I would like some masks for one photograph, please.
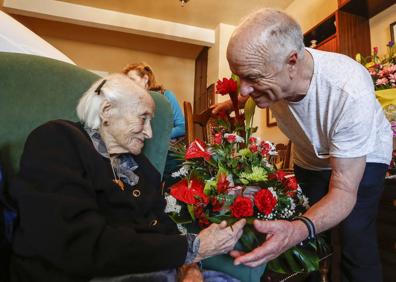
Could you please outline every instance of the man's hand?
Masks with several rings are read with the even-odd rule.
[[[235,258],[234,263],[235,265],[244,264],[250,267],[255,267],[271,260],[277,257],[291,247],[294,246],[304,240],[308,235],[308,230],[302,222],[296,221],[291,222],[283,220],[267,221],[255,220],[254,223],[255,228],[261,233],[267,234],[266,240],[263,244],[247,254],[239,251],[233,251],[229,254]]]

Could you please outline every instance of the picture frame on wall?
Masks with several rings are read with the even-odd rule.
[[[276,119],[273,115],[272,111],[267,107],[266,110],[266,123],[267,127],[272,127],[277,125]]]
[[[390,31],[391,37],[391,41],[395,42],[396,36],[396,22],[394,22],[390,24]]]

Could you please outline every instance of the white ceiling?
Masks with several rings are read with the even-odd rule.
[[[220,22],[233,25],[237,25],[241,18],[253,11],[261,8],[268,7],[284,10],[294,0],[191,0],[182,8],[179,0],[57,0],[61,1],[115,11],[153,18],[180,23],[207,28],[214,29]]]

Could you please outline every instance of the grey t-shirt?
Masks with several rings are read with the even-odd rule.
[[[330,169],[329,157],[349,158],[367,156],[366,161],[371,162],[389,164],[391,159],[392,143],[392,132],[389,123],[386,119],[382,109],[375,97],[372,80],[367,70],[360,64],[348,57],[340,54],[321,51],[307,48],[308,52],[312,55],[314,64],[314,72],[307,95],[301,100],[297,102],[289,102],[282,100],[271,105],[271,109],[276,118],[279,127],[295,145],[294,158],[295,163],[304,168],[314,170]]]

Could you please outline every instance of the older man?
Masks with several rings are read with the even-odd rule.
[[[268,261],[314,234],[327,230],[341,222],[342,250],[342,273],[344,281],[382,281],[381,269],[376,240],[375,221],[379,198],[383,188],[383,181],[387,167],[390,161],[392,136],[390,127],[374,94],[374,89],[370,75],[362,66],[344,55],[304,48],[303,37],[300,27],[292,18],[280,11],[265,9],[249,15],[235,30],[228,44],[227,57],[232,72],[238,75],[240,80],[241,103],[250,95],[260,108],[270,107],[276,118],[279,128],[295,143],[295,173],[313,205],[302,217],[294,221],[256,221],[255,226],[258,231],[268,234],[268,240],[247,255],[234,250],[235,264],[243,263],[249,266],[255,266]],[[214,107],[213,112],[231,108],[231,103],[225,102]]]

